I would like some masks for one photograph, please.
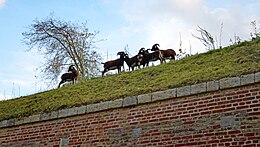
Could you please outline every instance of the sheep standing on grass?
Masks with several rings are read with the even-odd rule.
[[[149,51],[147,51],[151,49],[149,49],[145,50],[145,48],[142,48],[140,49],[138,54],[141,55],[143,55],[144,62],[143,60],[142,64],[143,62],[143,67],[147,66],[148,68],[149,62],[160,60],[161,64],[163,61],[163,57],[161,51],[159,50],[149,53]]]
[[[101,64],[104,64],[104,69],[102,73],[102,77],[104,76],[105,72],[109,71],[110,70],[118,69],[118,73],[122,72],[121,71],[121,67],[125,67],[123,66],[124,64],[124,54],[126,53],[122,52],[118,52],[117,55],[120,55],[120,58],[115,60],[108,61],[104,63]]]
[[[73,85],[75,83],[78,78],[79,74],[79,73],[78,71],[74,65],[70,65],[67,73],[64,73],[61,77],[61,81],[58,86],[58,89],[61,85],[62,84],[68,81],[73,81]]]
[[[160,45],[158,44],[154,44],[152,47],[151,51],[160,51],[162,54],[162,58],[165,63],[166,61],[164,60],[168,59],[171,60],[175,60],[176,52],[172,49],[161,50],[159,49]]]
[[[139,54],[130,58],[129,59],[129,55],[127,54],[125,54],[124,57],[124,59],[129,68],[129,72],[131,68],[133,72],[134,71],[134,67],[138,67],[140,70],[140,66],[143,60],[143,55],[141,55]]]

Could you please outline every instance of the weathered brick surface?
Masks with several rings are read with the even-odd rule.
[[[140,97],[131,97],[127,98],[100,104],[89,105],[81,108],[81,115],[76,116],[20,125],[12,127],[0,128],[0,147],[19,146],[54,146],[59,147],[60,145],[69,146],[87,147],[98,146],[203,146],[260,146],[260,83],[255,84],[249,85],[217,91],[175,98],[156,101],[140,105],[136,105]],[[77,113],[72,108],[65,111],[54,112],[45,115],[40,115],[41,119],[51,117],[55,115],[64,116],[73,113]],[[14,119],[1,122],[0,126],[4,126],[14,123]],[[98,111],[105,107],[105,109],[115,106],[122,106],[124,103],[124,107],[116,107],[116,109],[110,109],[103,111]],[[196,86],[199,92],[201,88],[205,87],[203,85]],[[34,118],[39,120],[39,115]],[[28,117],[29,122],[33,117]]]

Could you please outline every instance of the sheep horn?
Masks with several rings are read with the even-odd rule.
[[[116,54],[118,55],[122,55],[126,54],[122,51],[121,51]]]

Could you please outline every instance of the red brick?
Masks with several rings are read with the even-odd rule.
[[[162,134],[172,134],[172,131],[164,131],[166,132],[162,132]]]
[[[222,97],[224,96],[221,94],[217,94],[219,95],[213,95],[213,98],[217,98]]]
[[[176,144],[173,146],[178,147],[183,147],[187,146],[183,143],[179,144]]]
[[[255,136],[255,133],[251,133],[253,132],[249,133],[245,133],[246,138],[247,137],[250,137]]]
[[[187,121],[183,123],[184,125],[191,124],[195,123],[195,121]]]
[[[236,95],[240,94],[244,94],[249,92],[249,90],[242,90],[244,91],[240,91],[236,92]]]
[[[212,110],[212,113],[221,113],[225,110],[221,109],[216,109],[218,110]]]
[[[202,105],[197,105],[196,108],[203,108],[207,106],[206,104]]]
[[[254,115],[259,116],[260,114],[260,112],[250,112],[249,115],[252,115],[250,116]]]
[[[197,113],[193,113],[189,115],[191,115],[191,117],[199,116],[201,114]]]
[[[259,92],[260,90],[259,88],[252,88],[254,89],[250,89],[251,94],[253,92]]]
[[[242,109],[246,109],[250,107],[246,105],[247,106],[237,106],[236,109],[238,110]]]
[[[233,131],[229,131],[228,134],[238,134],[242,131],[238,130],[231,130]]]
[[[229,108],[227,108],[223,110],[223,112],[234,111],[236,109],[233,107]]]
[[[181,140],[181,137],[172,137],[171,140]]]
[[[243,147],[255,147],[255,145],[253,144],[246,144],[248,145],[243,145]]]
[[[146,144],[150,142],[150,140],[144,140],[146,141],[141,141],[141,144]]]
[[[230,101],[220,101],[222,102],[218,102],[217,105],[221,105],[230,104]]]
[[[180,118],[183,118],[190,117],[190,114],[185,114],[187,115],[181,115]]]
[[[198,145],[198,142],[190,142],[185,144],[187,146],[194,146]]]
[[[256,107],[260,107],[260,101],[259,103],[250,105],[250,108]]]
[[[204,145],[205,146],[207,142],[198,142],[198,144],[199,146]]]
[[[211,111],[205,111],[203,112],[199,113],[202,115],[212,114],[211,113]]]
[[[213,129],[217,129],[220,128],[220,125],[216,125],[212,126]]]
[[[185,139],[189,139],[193,137],[190,135],[186,136],[183,136],[180,138]]]
[[[210,144],[215,144],[221,142],[218,140],[211,140],[207,142]]]

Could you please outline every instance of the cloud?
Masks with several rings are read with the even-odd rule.
[[[229,39],[234,38],[234,34],[238,35],[243,40],[249,39],[250,23],[253,19],[260,19],[258,7],[260,2],[248,3],[245,4],[239,1],[235,1],[235,4],[228,4],[222,3],[222,5],[216,5],[212,1],[211,8],[206,0],[156,0],[125,0],[122,5],[121,13],[127,22],[126,29],[124,29],[124,34],[138,33],[132,30],[139,30],[140,35],[142,35],[144,40],[144,46],[151,47],[153,43],[159,43],[162,48],[173,48],[178,50],[180,42],[180,33],[181,36],[183,48],[189,49],[191,45],[193,54],[197,52],[202,52],[206,51],[205,47],[196,39],[190,34],[192,33],[197,34],[196,30],[198,25],[210,32],[215,37],[219,40],[221,23],[223,23],[222,45],[227,46],[229,43]]]
[[[7,95],[5,92],[5,91],[2,93],[4,94],[0,93],[0,102],[6,100],[11,99],[13,97],[11,95]]]
[[[147,48],[152,46],[155,42],[160,44],[162,48],[173,48],[177,51],[179,49],[180,39],[180,35],[181,33],[182,42],[186,44],[188,48],[192,38],[190,38],[191,34],[190,29],[197,27],[196,22],[200,21],[196,15],[201,15],[203,12],[201,8],[203,4],[201,0],[186,0],[182,1],[174,0],[167,0],[163,1],[155,0],[140,1],[137,6],[137,1],[133,0],[128,0],[124,2],[122,13],[128,23],[129,30],[134,30],[130,28],[135,28],[135,30],[140,30],[143,35],[143,38],[145,38],[144,44]],[[128,33],[130,34],[133,32],[129,31]]]
[[[0,0],[0,8],[2,8],[5,4],[6,1],[4,0]]]
[[[1,76],[0,83],[0,90],[1,88],[0,95],[0,100],[5,98],[8,99],[12,98],[26,95],[41,91],[40,89],[44,89],[47,87],[45,86],[44,86],[42,81],[40,81],[39,77],[35,77],[36,73],[36,68],[41,64],[39,63],[43,60],[41,56],[37,55],[36,51],[27,52],[16,50],[17,51],[7,50],[2,50],[0,53],[3,55],[9,55],[7,60],[9,61],[2,64],[9,68],[1,68],[0,71],[0,78]]]

